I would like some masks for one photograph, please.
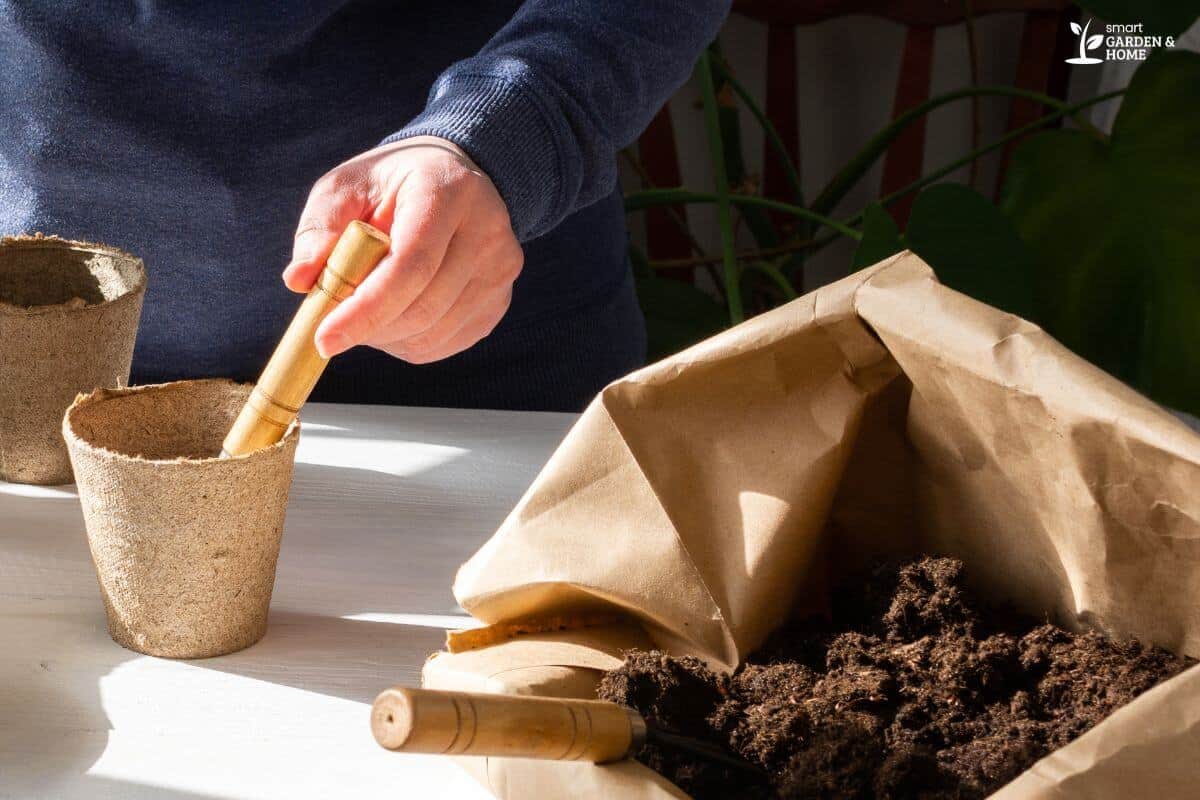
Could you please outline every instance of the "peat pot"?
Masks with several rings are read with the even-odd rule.
[[[223,380],[198,380],[93,392],[75,399],[62,422],[112,638],[124,647],[147,654],[175,658],[201,658],[234,652],[257,642],[265,633],[299,431],[294,423],[280,442],[247,455],[220,459],[222,441],[252,388]]]
[[[39,484],[58,484],[71,482],[71,468],[60,432],[61,416],[76,394],[100,387],[119,387],[127,383],[147,277],[141,259],[111,247],[37,235],[0,238],[0,480]]]

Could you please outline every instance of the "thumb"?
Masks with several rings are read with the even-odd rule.
[[[296,292],[305,293],[312,288],[335,244],[347,225],[363,213],[364,205],[356,195],[341,191],[327,191],[316,186],[310,194],[295,234],[292,259],[283,272],[283,281],[288,288]]]

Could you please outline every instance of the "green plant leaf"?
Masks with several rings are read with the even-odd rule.
[[[715,58],[710,60],[710,68],[713,74],[714,86],[718,91],[715,98],[727,179],[732,191],[738,192],[745,183],[748,177],[744,159],[739,108],[724,97],[723,73],[716,67]],[[779,237],[766,211],[756,207],[741,207],[740,212],[747,227],[759,247],[773,247],[779,245]]]
[[[785,302],[794,299],[798,296],[795,288],[778,266],[768,261],[754,261],[746,264],[743,272],[743,276],[754,274],[762,275],[783,297]]]
[[[658,206],[692,203],[721,203],[721,196],[715,193],[699,192],[681,188],[653,189],[632,192],[625,197],[625,212],[630,213]],[[861,238],[861,233],[852,227],[829,217],[818,215],[805,208],[760,197],[748,195],[731,194],[726,196],[729,203],[742,207],[753,206],[779,211],[815,222],[819,226],[828,227],[840,234],[857,240]]]
[[[723,56],[713,60],[714,69],[719,70],[720,78],[727,82],[737,96],[756,119],[776,157],[780,162],[792,193],[791,202],[804,206],[804,195],[798,170],[778,132],[761,107],[747,89],[739,82]]]
[[[1176,36],[1191,26],[1200,15],[1200,0],[1079,0],[1078,4],[1089,12],[1109,22],[1122,23],[1144,23],[1144,35],[1169,35]]]
[[[646,320],[649,360],[656,360],[679,351],[724,329],[729,321],[727,310],[711,296],[691,284],[677,280],[658,278],[636,279],[636,289],[641,307]]]
[[[1028,318],[1033,315],[1033,259],[1013,224],[999,209],[976,191],[961,184],[946,183],[932,186],[921,192],[915,199],[905,237],[907,246],[933,267],[942,283],[1006,311]]]
[[[1056,111],[1030,124],[1036,127],[1067,115],[1082,128],[1098,136],[1103,136],[1080,112],[1086,107],[1122,92],[1109,93],[1077,103],[1069,104],[1055,97],[1011,86],[979,86],[955,90],[935,96],[901,114],[875,135],[845,164],[811,204],[811,209],[818,214],[829,214],[857,183],[887,151],[890,146],[904,131],[933,111],[946,104],[970,98],[1003,97],[1029,99]],[[947,165],[943,169],[924,177],[921,181],[930,183],[1011,140],[1027,134],[1028,130],[1016,129],[982,149],[971,152]],[[900,192],[907,193],[907,187]]]
[[[736,245],[729,185],[720,125],[720,117],[710,63],[711,44],[701,55],[696,68],[699,78],[705,126],[713,172],[718,226],[721,240],[724,288],[731,323],[736,324],[744,320],[745,314],[740,289],[740,280],[736,254]]]
[[[904,249],[904,245],[897,226],[889,212],[878,203],[872,203],[863,213],[863,236],[853,256],[853,269],[858,270],[872,265]]]
[[[942,283],[1014,314],[1029,317],[1032,312],[1032,257],[1010,221],[992,204],[972,189],[962,185],[949,183],[931,186],[916,197],[905,234],[901,235],[891,215],[877,202],[864,211],[863,237],[853,259],[854,269],[867,267],[908,247],[933,267]]]
[[[1196,212],[1200,182],[1200,54],[1176,51],[1156,53],[1136,71],[1118,114],[1110,141],[1104,143],[1070,130],[1044,132],[1025,141],[1015,152],[1007,174],[1002,206],[1035,254],[1038,275],[1035,318],[1064,344],[1164,403],[1195,413],[1200,411],[1200,230]]]

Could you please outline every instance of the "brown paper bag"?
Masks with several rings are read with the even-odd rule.
[[[831,578],[884,552],[934,552],[962,557],[981,592],[1074,628],[1086,626],[1200,656],[1200,437],[1150,401],[1066,350],[1034,325],[949,290],[918,257],[906,252],[761,316],[609,386],[595,399],[497,533],[460,570],[454,588],[462,607],[487,624],[546,615],[620,611],[642,624],[657,646],[731,669],[799,604],[820,603]],[[995,797],[1190,797],[1200,770],[1184,753],[1200,753],[1200,668],[1194,668],[1146,694],[1080,739],[1040,762]],[[572,643],[529,640],[431,660],[424,673],[430,686],[587,695],[613,659],[611,642],[593,631],[578,631]],[[634,763],[603,767],[489,759],[475,770],[498,797],[678,797],[678,790]]]

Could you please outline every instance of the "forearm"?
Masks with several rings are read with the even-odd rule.
[[[616,183],[616,151],[633,141],[671,94],[685,81],[700,50],[715,36],[731,0],[683,0],[651,2],[600,0],[528,0],[511,20],[476,56],[451,66],[436,82],[425,111],[388,141],[425,133],[456,142],[489,174],[507,204],[517,236],[524,241],[548,231],[569,214],[606,196]]]

